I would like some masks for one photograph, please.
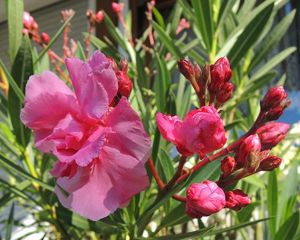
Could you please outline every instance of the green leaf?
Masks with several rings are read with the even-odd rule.
[[[7,11],[8,21],[8,28],[9,36],[8,34],[9,42],[9,51],[10,61],[13,62],[19,48],[21,44],[22,38],[22,34],[23,24],[22,20],[23,12],[24,5],[22,0],[6,0]]]
[[[7,220],[6,227],[5,239],[8,240],[10,240],[12,236],[12,231],[14,223],[14,203],[13,203],[10,210],[9,216]]]
[[[81,44],[78,40],[77,42],[77,49],[75,53],[75,56],[80,59],[84,61],[86,60],[85,53]]]
[[[297,231],[299,224],[299,212],[295,212],[280,228],[276,234],[274,239],[276,240],[291,239],[295,239],[292,237],[294,237],[297,232]]]
[[[201,0],[203,1],[196,0],[192,0],[192,5],[195,11],[195,23],[197,26],[199,32],[200,32],[205,44],[207,51],[210,51],[212,47],[213,37],[214,28],[214,24],[212,16],[212,10],[211,1],[209,0]]]
[[[30,41],[28,37],[24,37],[22,44],[17,54],[14,62],[12,68],[12,77],[14,78],[16,83],[20,89],[24,92],[26,84],[29,78],[33,73],[33,63],[31,49]],[[10,88],[8,94],[8,102],[10,118],[12,123],[14,133],[19,144],[20,144],[25,148],[30,139],[30,130],[24,127],[20,119],[20,114],[23,102],[19,100],[16,94],[12,88]]]
[[[63,32],[65,28],[70,22],[74,16],[76,14],[74,14],[70,16],[59,29],[51,39],[51,40],[48,45],[44,48],[35,61],[34,64],[35,65],[44,55],[52,46],[56,41],[58,38]]]
[[[235,0],[226,0],[228,1],[223,1],[222,4],[220,11],[220,13],[218,17],[218,20],[216,32],[218,33],[223,27],[229,14],[231,13],[233,7],[236,2]]]
[[[157,52],[155,55],[156,62],[157,60],[158,73],[157,77],[155,79],[154,87],[155,91],[156,103],[159,112],[165,112],[167,93],[169,89],[170,85],[170,74],[168,68],[167,70],[166,62],[162,59],[161,58]]]
[[[175,46],[174,42],[170,37],[165,31],[162,27],[160,27],[157,23],[153,21],[152,23],[153,27],[156,31],[159,36],[159,37],[163,44],[174,57],[176,57],[177,60],[181,59],[183,56],[178,47],[176,46]]]
[[[3,71],[5,74],[7,78],[10,88],[12,88],[14,91],[16,95],[20,101],[23,101],[24,97],[23,91],[20,89],[18,85],[13,78],[10,73],[1,59],[0,60],[0,66]]]
[[[261,67],[256,72],[251,78],[252,79],[257,79],[259,78],[271,70],[284,60],[286,58],[294,52],[296,51],[296,48],[294,47],[290,47],[286,49],[277,54],[273,57],[265,64]]]
[[[160,237],[148,238],[146,239],[155,240],[171,240],[169,239],[175,240],[190,239],[194,239],[195,236],[197,239],[201,238],[201,237],[206,235],[211,231],[213,227],[209,227],[200,230],[186,233],[177,234],[173,235],[169,235]]]
[[[164,19],[158,10],[154,7],[153,10],[153,14],[155,17],[155,19],[160,26],[164,29],[166,29],[166,25],[165,24]]]
[[[41,180],[34,177],[28,173],[23,169],[12,161],[10,160],[0,153],[0,163],[5,167],[11,171],[14,175],[19,177],[21,176],[27,179],[40,185],[46,189],[52,191],[54,191],[54,188]]]
[[[231,49],[228,55],[229,59],[230,59],[231,67],[234,68],[246,54],[250,48],[254,45],[256,41],[259,37],[263,30],[266,23],[271,15],[273,8],[273,4],[267,7],[254,18],[247,26],[238,38],[237,40]]]
[[[290,14],[284,17],[274,28],[265,38],[259,48],[255,51],[255,55],[251,62],[250,67],[249,65],[249,70],[251,70],[256,66],[265,58],[266,58],[268,53],[278,44],[289,28],[292,23],[295,16],[296,10],[293,10]]]
[[[265,218],[261,219],[249,222],[243,223],[229,227],[224,228],[212,231],[206,234],[205,235],[205,236],[209,236],[216,235],[227,232],[238,230],[238,229],[243,228],[247,226],[251,226],[257,224],[257,223],[270,220],[270,218]]]
[[[267,194],[267,201],[268,213],[269,217],[274,217],[269,222],[270,231],[273,238],[276,232],[276,223],[277,217],[276,219],[277,214],[278,202],[278,195],[277,178],[276,171],[273,171],[269,173],[268,181]]]

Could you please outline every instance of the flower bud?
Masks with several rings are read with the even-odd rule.
[[[270,89],[269,90],[266,94],[261,102],[261,106],[262,110],[267,110],[267,111],[280,105],[285,100],[286,100],[288,95],[287,94],[282,86],[277,86]]]
[[[231,79],[232,73],[232,71],[230,67],[230,64],[227,58],[225,57],[221,57],[214,64],[210,66],[210,70],[211,80],[209,84],[208,83],[208,88],[210,92],[210,93],[215,94],[220,90],[223,84],[223,83],[227,82]]]
[[[43,43],[47,45],[50,41],[50,38],[48,34],[44,32],[42,32],[41,35],[41,39]]]
[[[223,104],[224,103],[230,99],[234,90],[234,85],[232,83],[228,82],[226,83],[224,83],[221,88],[216,94],[216,98],[218,102]]]
[[[229,176],[234,170],[236,166],[236,162],[234,158],[235,157],[228,156],[224,158],[221,162],[221,164],[222,176],[225,177]]]
[[[122,96],[129,97],[130,94],[132,90],[133,86],[132,82],[129,78],[126,72],[124,71],[117,71],[116,74],[118,81],[118,93],[122,95]]]
[[[125,7],[124,3],[119,3],[113,2],[112,4],[112,8],[113,12],[117,14],[121,13],[124,9],[124,5]]]
[[[277,145],[278,143],[284,139],[289,129],[290,125],[285,123],[275,122],[269,122],[257,129],[256,133],[257,133],[260,139],[262,147],[263,150],[268,149],[270,149]]]
[[[25,12],[24,11],[22,19],[24,27],[27,29],[31,29],[33,26],[33,25],[35,22],[34,18],[29,14],[31,13]]]
[[[219,188],[217,184],[208,180],[206,180],[201,183],[195,183],[191,184],[187,191],[186,209],[186,213],[190,216],[194,218],[199,218],[203,216],[208,216],[217,212],[224,208],[225,204],[225,195],[223,189]]]
[[[98,11],[96,14],[95,18],[96,22],[101,23],[104,19],[105,16],[103,11],[101,10],[102,11]]]
[[[271,156],[273,155],[269,156],[261,161],[259,166],[259,170],[262,171],[272,171],[274,169],[279,167],[282,161],[282,159],[276,156]]]
[[[179,61],[178,62],[178,67],[180,72],[187,80],[192,81],[195,77],[195,73],[193,64],[190,61],[183,59]]]
[[[251,202],[250,198],[241,190],[238,189],[234,189],[236,190],[226,192],[225,194],[226,196],[226,203],[225,207],[237,211],[246,206],[250,204]]]
[[[259,153],[261,149],[261,145],[259,137],[257,134],[253,134],[255,135],[251,135],[244,139],[241,144],[237,153],[237,161],[239,166],[245,166],[246,162],[250,161],[251,159],[249,158],[254,158],[256,153]]]

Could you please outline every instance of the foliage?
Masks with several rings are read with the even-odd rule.
[[[15,208],[20,208],[27,214],[33,216],[36,229],[31,233],[44,232],[46,236],[62,236],[68,239],[124,239],[128,237],[142,239],[147,236],[151,239],[189,239],[193,238],[216,239],[232,239],[237,236],[246,240],[250,234],[260,239],[292,239],[300,236],[298,204],[300,199],[297,194],[299,182],[297,172],[300,155],[299,149],[295,148],[295,139],[299,138],[299,132],[289,135],[286,145],[279,145],[275,150],[284,157],[288,155],[282,170],[249,177],[239,183],[239,187],[250,193],[253,203],[238,213],[226,212],[212,216],[207,220],[193,221],[184,214],[184,205],[171,199],[172,193],[184,190],[188,183],[207,179],[216,180],[219,170],[219,161],[207,166],[173,189],[166,195],[156,197],[158,190],[154,180],[151,176],[151,186],[144,192],[134,197],[127,208],[120,209],[108,217],[98,222],[91,222],[64,208],[60,205],[53,191],[54,182],[49,172],[54,161],[52,156],[40,154],[33,146],[33,138],[20,122],[19,114],[24,95],[24,88],[29,75],[50,67],[47,52],[68,23],[61,27],[48,46],[41,51],[31,45],[28,38],[20,36],[20,23],[23,10],[18,0],[7,2],[9,33],[9,49],[12,65],[11,72],[0,59],[0,68],[9,84],[8,96],[1,93],[0,119],[0,165],[1,169],[0,184],[0,204],[2,226],[1,236],[10,239],[12,226],[28,227],[21,222],[22,217]],[[275,19],[280,9],[286,4],[285,0],[266,0],[259,4],[254,0],[245,1],[197,0],[178,0],[175,5],[168,19],[164,19],[156,8],[152,9],[153,19],[140,38],[132,45],[123,29],[115,26],[107,14],[103,20],[110,34],[101,40],[91,35],[92,46],[117,60],[127,57],[129,64],[129,74],[134,86],[130,99],[133,106],[140,116],[153,141],[152,159],[162,179],[166,182],[175,173],[179,157],[174,156],[172,145],[166,142],[160,137],[154,120],[157,111],[184,116],[189,109],[199,106],[195,95],[183,76],[178,77],[177,61],[186,56],[199,64],[212,63],[219,57],[227,55],[230,60],[233,71],[233,82],[236,88],[233,98],[224,105],[222,115],[233,141],[250,128],[259,111],[259,100],[264,87],[272,83],[276,85],[285,80],[285,75],[279,76],[275,68],[295,51],[295,47],[289,47],[271,57],[271,53],[286,33],[295,16],[295,9],[275,24]],[[177,35],[176,29],[182,16],[191,23],[191,33],[184,31]],[[147,37],[153,31],[155,42],[153,46],[146,46]],[[75,55],[84,59],[83,49],[79,46]],[[125,22],[131,27],[130,11]],[[89,33],[83,33],[83,38],[87,37]]]

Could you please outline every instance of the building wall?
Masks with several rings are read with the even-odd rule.
[[[73,38],[75,40],[83,41],[83,37],[81,33],[87,31],[88,23],[86,17],[86,11],[90,6],[90,1],[76,0],[65,0],[32,12],[30,12],[34,17],[39,25],[39,31],[48,33],[50,36],[54,36],[54,35],[62,24],[61,22],[60,11],[66,9],[73,9],[76,13],[71,22],[72,23],[71,27],[70,38]],[[8,37],[7,22],[2,22],[4,23],[0,23],[0,58],[5,61],[5,63],[9,64],[8,55]],[[62,45],[62,36],[61,36],[54,45],[53,48],[57,53],[61,53]],[[25,5],[25,10],[27,10],[26,7]]]

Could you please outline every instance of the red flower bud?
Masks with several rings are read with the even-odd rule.
[[[216,93],[216,97],[218,102],[223,104],[224,103],[230,99],[234,90],[234,85],[232,83],[228,82],[227,82],[223,84],[220,90]]]
[[[209,84],[208,83],[208,88],[210,92],[210,93],[215,94],[222,88],[223,84],[223,83],[227,82],[231,79],[232,73],[232,71],[230,67],[230,64],[227,58],[225,57],[221,57],[223,58],[220,58],[212,65],[210,67],[211,80]]]
[[[50,41],[50,38],[48,34],[44,32],[42,32],[41,35],[41,39],[43,43],[47,45]]]
[[[124,5],[125,7],[124,3],[119,3],[113,2],[112,4],[112,8],[113,12],[117,14],[121,13],[124,9]]]
[[[98,11],[96,14],[95,18],[96,22],[101,23],[104,19],[105,16],[103,11],[101,10],[102,11]]]
[[[192,81],[195,77],[195,73],[193,64],[189,61],[184,59],[179,61],[178,62],[178,67],[181,74],[184,75],[184,76],[187,80]]]
[[[225,177],[229,176],[234,170],[236,166],[236,162],[234,158],[235,157],[228,156],[224,158],[221,162],[221,164],[222,176]]]
[[[269,122],[257,129],[256,133],[258,134],[261,142],[262,148],[263,150],[268,149],[270,149],[277,145],[278,143],[284,139],[289,129],[290,125],[285,123],[275,122]]]
[[[130,94],[133,87],[132,81],[130,80],[125,71],[117,71],[116,74],[118,81],[118,93],[122,95],[122,96],[129,97]]]
[[[240,146],[238,151],[237,154],[237,162],[239,166],[245,166],[245,164],[253,158],[255,157],[255,154],[259,153],[261,150],[261,145],[259,137],[257,134],[253,134],[255,135],[251,135],[244,139]]]
[[[218,187],[217,183],[207,180],[200,183],[195,183],[191,184],[187,191],[186,209],[186,213],[190,216],[194,218],[199,218],[203,216],[208,216],[219,211],[224,208],[225,204],[225,195],[222,189]]]
[[[225,194],[226,198],[226,203],[225,207],[237,211],[251,203],[251,201],[248,195],[245,194],[242,190],[236,189],[235,190],[226,192]]]
[[[24,27],[27,29],[31,29],[33,26],[35,22],[34,18],[29,14],[31,13],[25,12],[24,11],[22,19]]]
[[[261,109],[265,111],[268,111],[279,106],[285,105],[288,95],[282,86],[277,86],[272,88],[266,93],[266,94],[261,102]]]
[[[259,170],[264,171],[272,171],[274,169],[279,167],[282,161],[282,159],[276,156],[271,156],[273,155],[269,156],[261,161],[259,166]]]

